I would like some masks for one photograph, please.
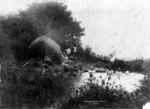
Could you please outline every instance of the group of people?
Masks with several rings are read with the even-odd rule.
[[[77,52],[77,47],[71,47],[67,49],[66,48],[65,52],[67,55],[67,57],[68,55],[70,59],[75,59],[76,58],[75,55]]]
[[[123,74],[123,72],[122,72],[120,67],[117,67],[119,68],[115,71],[113,71],[110,67],[106,72],[110,79],[111,77],[111,76],[115,74],[116,76],[117,74],[119,80],[122,74]],[[124,73],[124,74],[129,74],[130,72],[128,70],[125,72]]]
[[[107,74],[110,79],[112,75],[115,74],[119,77],[118,78],[119,80],[122,74],[121,68],[119,67],[117,68],[119,69],[114,72],[110,67],[106,72],[106,74]]]
[[[112,78],[110,77],[115,74],[116,75],[118,76],[118,79],[120,79],[122,74],[124,73],[122,72],[120,67],[118,67],[118,68],[115,72],[114,70],[110,68],[107,70],[106,71],[107,76],[108,74],[108,78]],[[96,72],[93,66],[91,66],[91,69],[87,72],[89,72],[90,78],[92,78],[94,73],[96,73]],[[126,71],[125,74],[129,74],[129,71]]]
[[[62,65],[63,66],[68,67],[68,64],[67,63],[72,61],[68,59],[74,59],[75,58],[75,54],[77,51],[77,47],[71,47],[67,49],[66,48],[65,52],[62,53],[63,60]]]

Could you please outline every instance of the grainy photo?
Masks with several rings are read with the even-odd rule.
[[[150,0],[0,0],[0,108],[3,109],[150,109],[150,20]]]

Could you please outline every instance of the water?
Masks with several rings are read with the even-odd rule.
[[[120,78],[119,80],[118,77],[118,76],[114,74],[111,78],[112,79],[108,80],[108,75],[107,77],[106,73],[95,73],[92,75],[96,78],[96,82],[95,80],[94,82],[99,84],[101,87],[101,83],[102,79],[107,83],[108,81],[111,85],[112,84],[115,82],[115,84],[113,85],[120,86],[125,90],[130,93],[136,91],[138,89],[139,89],[140,84],[141,85],[140,81],[144,79],[144,75],[142,74],[133,73],[127,74],[127,75],[123,73]],[[80,81],[77,82],[76,81],[75,86],[79,87],[83,85],[87,85],[85,84],[87,83],[89,78],[90,78],[89,73],[83,73],[81,76]],[[118,88],[119,90],[119,87]]]

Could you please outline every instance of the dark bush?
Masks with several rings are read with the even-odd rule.
[[[17,65],[17,66],[13,63],[10,62],[10,64],[4,67],[2,72],[1,73],[1,85],[0,89],[1,93],[0,94],[2,105],[2,107],[22,107],[25,105],[29,107],[36,106],[42,107],[45,106],[50,106],[64,96],[67,90],[64,86],[65,81],[61,75],[57,76],[55,76],[50,72],[48,72],[48,75],[43,75],[42,76],[41,71],[34,69],[36,68],[31,69],[27,69]]]
[[[11,46],[12,53],[14,56],[18,61],[22,61],[29,58],[29,45],[34,39],[38,37],[37,31],[36,30],[33,26],[32,24],[28,19],[24,18],[17,17],[13,16],[15,17],[11,17],[2,21],[3,31],[4,33],[8,35],[11,40],[12,43]]]
[[[113,62],[111,67],[113,68],[111,69],[117,70],[118,68],[119,67],[120,67],[122,71],[129,70],[130,70],[130,68],[131,66],[124,60],[119,59],[115,59],[114,62]]]
[[[112,64],[112,68],[115,70],[117,70],[118,67],[120,67],[122,71],[126,71],[126,70],[134,72],[144,72],[145,70],[144,71],[145,68],[143,66],[144,60],[142,59],[129,60],[119,59],[115,59],[113,63]]]

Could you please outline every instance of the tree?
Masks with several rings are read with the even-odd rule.
[[[37,3],[33,4],[29,7],[27,11],[24,11],[20,12],[20,16],[24,18],[25,17],[29,18],[32,22],[32,23],[37,30],[39,35],[42,36],[42,35],[46,35],[48,36],[59,44],[62,48],[63,49],[67,48],[71,46],[79,46],[81,42],[80,41],[81,36],[85,35],[84,34],[84,28],[81,28],[80,23],[72,17],[72,12],[68,10],[67,11],[67,6],[62,3],[54,2],[46,2],[39,4]]]
[[[72,16],[72,15],[71,11],[67,10],[67,6],[62,3],[54,2],[46,2],[42,3],[37,3],[33,4],[25,11],[20,11],[18,15],[12,15],[1,21],[3,33],[5,33],[11,39],[13,43],[11,46],[12,52],[14,56],[18,61],[22,61],[30,58],[29,55],[29,44],[36,38],[40,36],[45,35],[49,37],[61,46],[62,50],[72,46],[81,46],[81,42],[80,39],[84,34],[84,28],[80,28],[80,22],[76,21]]]
[[[28,19],[24,18],[22,18],[15,16],[11,16],[1,22],[3,30],[3,31],[7,36],[8,34],[9,39],[11,39],[11,44],[12,42],[11,47],[12,53],[17,60],[20,61],[30,58],[28,57],[29,52],[29,48],[28,47],[31,42],[37,37],[38,37],[37,31],[36,30]]]
[[[3,35],[1,23],[0,25],[0,59],[4,58],[2,59],[7,58],[8,58],[9,55],[10,57],[10,47],[9,49],[10,45],[10,41],[4,33]],[[0,16],[0,22],[6,18],[4,16]]]

